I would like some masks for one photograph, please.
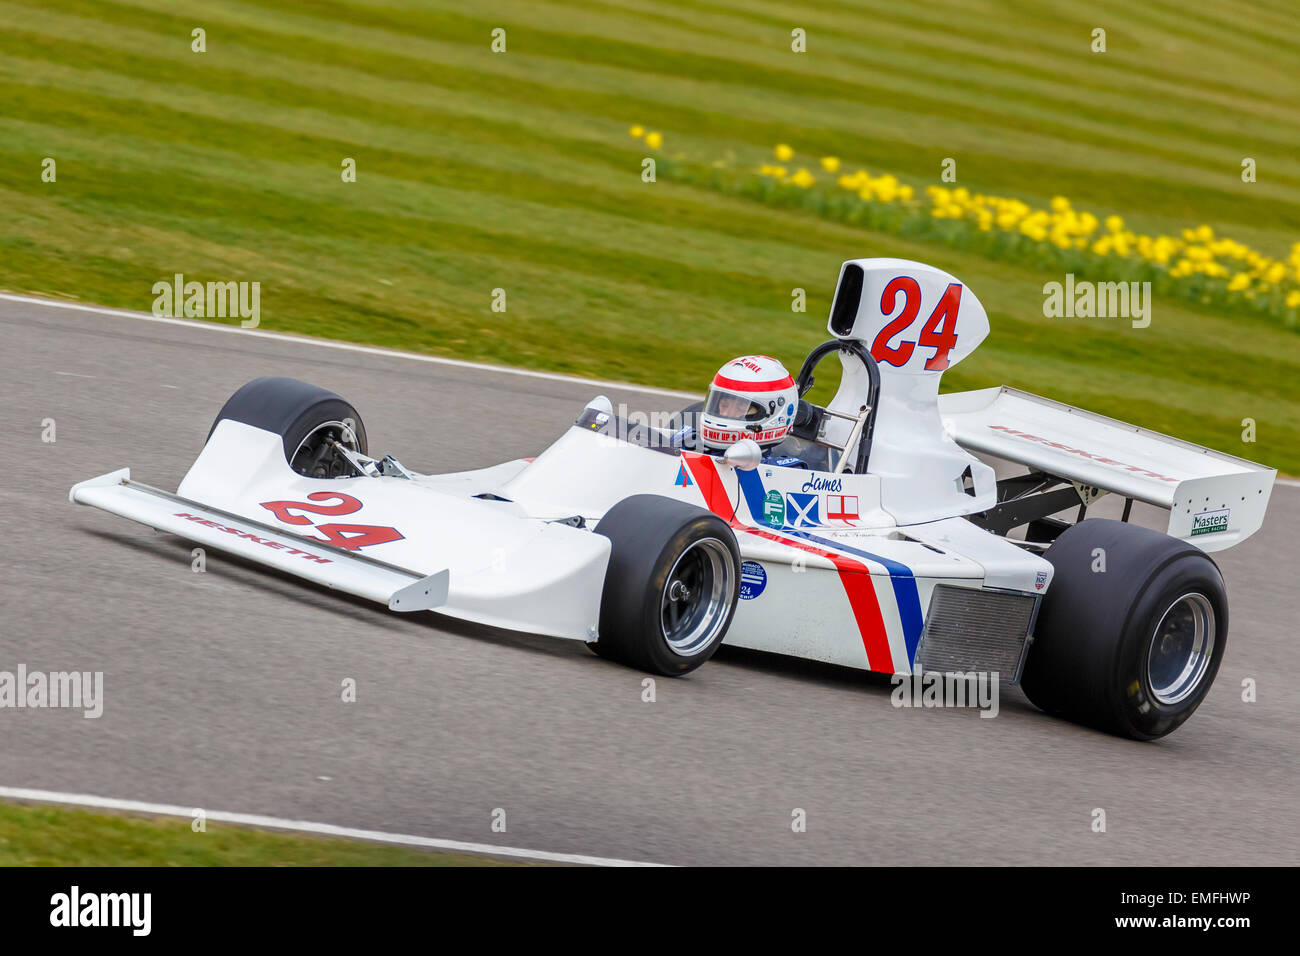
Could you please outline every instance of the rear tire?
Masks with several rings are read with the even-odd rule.
[[[588,645],[600,656],[656,674],[676,677],[694,670],[710,658],[723,641],[735,612],[739,589],[740,558],[734,535],[726,523],[705,509],[657,495],[636,495],[619,502],[599,521],[595,532],[611,539],[611,552],[602,595],[598,640]]]
[[[332,478],[353,476],[356,472],[347,460],[332,450],[332,441],[338,441],[363,455],[367,453],[367,438],[364,426],[355,408],[336,394],[320,387],[285,377],[264,377],[250,381],[234,393],[218,414],[209,432],[209,439],[220,422],[226,418],[281,435],[286,461],[294,471],[307,477]]]
[[[1150,740],[1167,735],[1189,718],[1205,697],[1215,677],[1226,645],[1228,619],[1226,589],[1214,560],[1193,545],[1135,525],[1104,519],[1088,519],[1064,531],[1044,555],[1056,571],[1042,606],[1020,686],[1035,706],[1076,722],[1135,739]],[[1104,560],[1105,572],[1092,570]]]

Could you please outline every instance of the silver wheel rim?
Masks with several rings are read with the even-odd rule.
[[[679,555],[667,577],[660,601],[660,624],[663,637],[670,649],[679,656],[688,657],[701,653],[711,645],[727,622],[732,600],[732,584],[735,578],[735,563],[729,548],[718,538],[705,538],[692,543]]]
[[[1198,592],[1189,592],[1175,600],[1163,614],[1155,630],[1148,656],[1147,679],[1153,695],[1160,704],[1172,705],[1184,700],[1198,688],[1208,670],[1214,653],[1216,637],[1216,620],[1212,606],[1206,596]]]

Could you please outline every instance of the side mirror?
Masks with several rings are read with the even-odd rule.
[[[761,447],[754,439],[746,438],[738,441],[727,448],[722,457],[724,463],[740,470],[754,470],[761,464],[763,452]]]
[[[613,407],[611,401],[604,395],[598,395],[588,402],[585,408],[609,415],[613,415]]]

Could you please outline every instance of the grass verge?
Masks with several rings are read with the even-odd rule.
[[[59,806],[0,803],[0,866],[399,866],[403,867],[511,865],[501,859],[237,827],[221,824],[208,824],[205,832],[193,832],[189,821],[174,818],[111,814]]]

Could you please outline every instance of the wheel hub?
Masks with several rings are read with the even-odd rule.
[[[1173,705],[1185,699],[1195,691],[1208,671],[1213,657],[1216,639],[1216,616],[1208,599],[1198,591],[1179,596],[1163,614],[1154,632],[1147,663],[1147,676],[1152,695],[1162,704]]]
[[[294,471],[307,477],[320,478],[352,477],[357,473],[352,464],[334,448],[335,441],[353,451],[360,451],[356,434],[347,423],[334,421],[321,424],[303,439],[291,460],[291,467]]]
[[[735,564],[729,549],[717,538],[705,538],[693,543],[678,557],[667,578],[661,601],[661,628],[665,641],[674,652],[682,656],[691,656],[707,649],[728,620],[735,569]]]

